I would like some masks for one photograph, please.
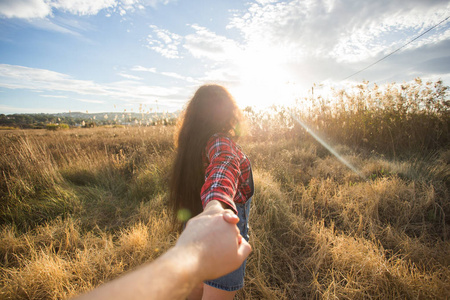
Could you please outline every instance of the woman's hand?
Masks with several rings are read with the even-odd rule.
[[[251,251],[251,246],[242,238],[236,225],[240,219],[230,210],[224,210],[219,201],[213,200],[207,204],[203,212],[189,221],[184,231],[177,242],[176,247],[181,247],[197,256],[199,260],[198,271],[201,281],[211,279],[217,278],[235,270],[242,264]]]
[[[223,217],[225,221],[232,224],[236,224],[240,221],[239,220],[238,216],[230,209],[228,205],[223,202],[215,200],[212,200],[207,204],[203,213],[210,214],[224,211],[223,212]],[[242,237],[239,232],[238,239],[239,245],[242,241]]]

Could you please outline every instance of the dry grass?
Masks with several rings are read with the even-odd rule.
[[[377,174],[366,182],[341,166],[337,159],[327,156],[309,161],[305,157],[311,158],[314,148],[298,149],[289,149],[290,140],[285,140],[283,148],[289,151],[277,151],[281,141],[272,148],[261,150],[273,153],[272,165],[265,160],[265,170],[256,169],[256,200],[251,212],[251,239],[255,250],[249,261],[246,288],[238,294],[240,299],[331,299],[445,299],[449,297],[450,253],[448,226],[448,214],[450,209],[446,187],[442,182],[405,179],[411,167],[406,162],[400,163],[379,159],[362,159],[354,156],[353,161],[357,162],[366,176]],[[432,169],[441,162],[437,160],[429,163]],[[313,174],[303,175],[304,170]]]
[[[434,147],[430,153],[419,151],[412,154],[403,140],[395,148],[395,159],[389,147],[376,153],[367,151],[367,143],[374,145],[381,141],[381,136],[375,136],[359,148],[350,141],[335,147],[342,156],[359,170],[362,177],[348,169],[324,148],[310,139],[302,129],[291,124],[286,110],[281,109],[267,117],[249,113],[251,135],[244,137],[240,142],[253,163],[256,189],[250,217],[250,238],[254,251],[248,259],[245,288],[237,293],[239,299],[450,299],[450,166],[450,152],[447,147],[436,147],[446,140],[433,139],[426,147]],[[145,262],[151,261],[174,244],[177,237],[172,231],[166,208],[168,174],[173,156],[172,128],[160,126],[144,128],[98,128],[49,132],[44,130],[0,132],[0,176],[0,299],[64,299],[91,289]],[[448,116],[439,115],[440,121],[449,123]],[[349,132],[353,129],[346,127],[342,133]],[[353,134],[360,134],[356,126]]]

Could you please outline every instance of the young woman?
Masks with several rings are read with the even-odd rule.
[[[249,160],[235,141],[239,135],[239,123],[241,119],[241,113],[230,93],[224,87],[217,85],[204,85],[199,88],[189,102],[182,116],[177,138],[177,153],[172,174],[170,188],[170,205],[173,210],[175,222],[179,211],[188,211],[192,217],[199,214],[210,201],[218,201],[224,208],[231,209],[241,219],[237,225],[242,236],[248,241],[248,221],[251,198],[254,192],[252,172]],[[193,291],[190,298],[217,299],[232,299],[237,291],[243,287],[245,266],[245,261],[240,268],[220,278],[204,282],[203,286]]]

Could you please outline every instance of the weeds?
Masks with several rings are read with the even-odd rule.
[[[308,104],[309,112],[296,107],[286,108],[274,107],[271,113],[257,112],[247,109],[248,133],[239,142],[252,161],[256,190],[250,214],[250,241],[254,249],[247,262],[246,285],[237,295],[237,299],[450,299],[450,208],[449,197],[450,153],[448,149],[448,103],[442,83],[423,83],[419,80],[411,84],[369,88],[367,82],[351,91],[338,92],[333,101],[323,100]],[[172,127],[157,126],[148,128],[103,128],[48,131],[0,131],[0,222],[0,296],[6,299],[56,299],[67,298],[91,289],[143,263],[152,261],[174,244],[177,236],[172,230],[166,206],[168,176],[173,156]],[[359,175],[344,165],[291,119],[291,114],[298,115],[329,142],[341,156],[358,170]]]

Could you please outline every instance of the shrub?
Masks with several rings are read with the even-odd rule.
[[[54,131],[58,130],[58,125],[56,124],[47,124],[46,127],[46,129],[50,131]]]

